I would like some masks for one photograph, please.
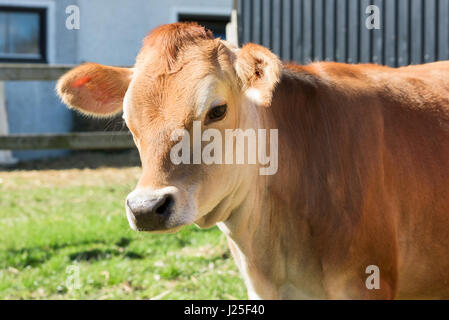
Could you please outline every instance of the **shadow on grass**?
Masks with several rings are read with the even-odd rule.
[[[4,261],[0,264],[1,267],[4,264],[4,266],[9,267],[20,268],[24,268],[28,266],[34,267],[49,260],[53,256],[48,250],[44,250],[41,248],[34,247],[34,248],[9,249],[5,251]]]
[[[120,254],[119,250],[113,249],[92,249],[90,250],[86,250],[77,252],[70,254],[69,255],[69,259],[73,261],[83,261],[102,260],[111,258],[111,256],[116,256]]]
[[[70,260],[75,261],[90,261],[105,260],[109,259],[114,256],[119,256],[121,255],[126,258],[131,259],[143,259],[143,255],[132,251],[122,252],[116,249],[101,249],[95,248],[97,249],[86,250],[69,254]]]
[[[5,250],[3,254],[0,254],[0,267],[5,267],[24,268],[29,266],[34,267],[44,263],[49,260],[60,250],[71,247],[77,248],[75,247],[90,245],[107,245],[111,243],[104,240],[87,240],[74,243],[65,243],[15,249],[17,248],[12,248]],[[119,249],[114,248],[98,249],[98,248],[80,251],[69,254],[68,256],[71,261],[93,261],[111,258],[113,256],[122,256],[127,259],[143,259],[144,256],[134,251],[124,250],[132,241],[130,238],[123,237],[114,243]]]

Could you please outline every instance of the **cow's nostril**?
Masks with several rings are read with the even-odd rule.
[[[157,214],[163,215],[173,206],[174,202],[173,196],[169,195],[165,197],[165,199],[157,209],[155,210]]]

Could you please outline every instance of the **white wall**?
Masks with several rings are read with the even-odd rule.
[[[9,81],[4,84],[7,115],[0,115],[2,121],[7,121],[9,133],[60,133],[71,131],[72,127],[72,112],[64,106],[56,95],[54,89],[55,81]],[[66,16],[65,9],[69,4],[77,4],[77,0],[0,0],[0,5],[6,5],[36,7],[45,7],[49,10],[48,15],[48,34],[49,64],[72,64],[77,62],[77,32],[65,29]],[[34,151],[14,151],[13,156],[21,160],[50,157],[66,154],[66,152],[51,150],[38,150]]]
[[[51,4],[52,9],[49,16],[52,26],[52,31],[49,35],[51,44],[51,64],[77,64],[87,61],[111,65],[129,66],[133,65],[143,39],[150,30],[161,24],[176,22],[177,12],[187,13],[231,15],[232,7],[232,0],[0,0],[0,4],[33,5]],[[54,91],[55,82],[32,81],[28,82],[5,82],[9,130],[10,133],[39,133],[66,132],[72,130],[72,113],[59,100]],[[80,9],[80,30],[68,30],[65,26],[67,15],[65,10],[68,5],[78,5]],[[63,154],[57,151],[39,150],[41,151],[14,151],[14,156],[22,160],[55,156]],[[0,114],[4,122],[6,117]]]
[[[133,65],[143,39],[150,30],[162,24],[175,22],[178,10],[185,13],[222,14],[231,16],[232,6],[232,0],[131,0],[127,1],[121,0],[78,0],[80,8],[81,20],[81,27],[78,40],[78,62],[91,61],[111,65]]]

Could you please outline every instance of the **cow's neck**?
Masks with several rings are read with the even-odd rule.
[[[279,129],[279,172],[273,176],[260,176],[255,172],[251,179],[247,179],[239,194],[245,194],[244,199],[232,213],[227,221],[218,225],[228,236],[233,254],[245,278],[251,297],[274,298],[316,298],[322,296],[322,289],[311,284],[321,282],[315,280],[321,276],[319,257],[313,256],[311,230],[300,195],[299,175],[304,162],[301,155],[304,150],[300,137],[294,134],[297,130],[299,117],[298,112],[300,107],[297,102],[303,99],[300,95],[304,94],[304,79],[289,71],[284,71],[283,78],[276,91],[271,108],[259,109],[258,121],[255,125],[267,129]]]

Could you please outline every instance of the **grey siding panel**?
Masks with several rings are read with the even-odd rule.
[[[302,57],[304,62],[307,63],[311,62],[313,59],[313,21],[312,17],[313,9],[312,5],[313,0],[302,0],[303,8],[303,12],[302,16],[303,22],[303,26],[302,30],[303,34],[303,41],[301,45],[303,49]]]
[[[347,29],[348,31],[347,22],[347,0],[337,0],[336,13],[336,28],[337,36],[336,34],[337,39],[336,48],[336,61],[341,62],[345,62],[347,58],[346,54],[347,50]]]
[[[291,20],[291,0],[283,0],[282,13],[281,22],[282,20],[282,51],[284,59],[289,61],[292,60],[291,39],[291,35],[293,31]]]
[[[426,0],[426,4],[423,9],[424,9],[424,31],[423,35],[424,37],[423,60],[426,62],[435,61],[437,58],[437,54],[436,50],[437,42],[436,35],[437,37],[437,29],[436,25],[438,17],[436,9],[436,0]],[[445,18],[448,19],[449,17]]]
[[[384,55],[384,59],[383,63],[391,67],[395,67],[397,63],[397,38],[398,40],[397,31],[397,20],[398,10],[397,2],[393,1],[386,0],[384,3],[385,9],[384,32],[384,41],[385,48]]]
[[[302,45],[303,41],[302,22],[303,21],[302,16],[302,0],[293,0],[292,5],[293,36],[292,39],[292,60],[297,61],[302,61]]]
[[[415,64],[419,63],[424,60],[422,55],[423,47],[423,13],[422,0],[411,0],[411,35],[415,41],[410,41],[411,49],[411,64]]]
[[[245,22],[242,24],[243,30],[243,36],[242,38],[245,43],[247,42],[254,41],[251,36],[252,25],[251,20],[252,22],[253,15],[251,12],[251,8],[252,0],[247,0],[245,1],[241,1],[242,5],[242,11],[244,15],[244,19],[240,19]]]
[[[370,61],[375,62],[373,63],[383,64],[384,52],[384,40],[383,38],[385,25],[384,21],[385,13],[383,5],[384,5],[384,0],[375,0],[371,3],[378,7],[380,11],[380,29],[376,30],[372,30],[372,55]]]
[[[251,36],[252,41],[256,42],[257,43],[261,43],[262,39],[262,30],[261,26],[262,22],[262,11],[261,13],[262,5],[261,0],[252,0],[252,31],[252,38]]]
[[[313,3],[313,60],[315,61],[324,60],[324,35],[323,31],[324,19],[324,11],[323,0],[314,0]]]
[[[360,0],[348,0],[348,17],[352,17],[348,20],[348,53],[347,62],[351,63],[359,61],[359,45],[358,43],[359,39],[359,26],[360,20],[351,18],[353,17],[357,17],[359,9]]]
[[[256,42],[268,47],[285,60],[292,60],[303,63],[319,60],[326,60],[353,63],[370,62],[392,66],[400,66],[449,59],[449,0],[239,0],[239,37],[241,45],[247,42]],[[369,5],[379,6],[380,12],[380,30],[369,30],[366,26],[367,15],[366,10]]]
[[[273,0],[272,13],[272,22],[273,20],[272,29],[272,49],[274,53],[284,58],[281,51],[282,35],[281,21],[282,17],[282,1],[284,0]]]
[[[324,44],[325,48],[324,52],[325,54],[325,60],[330,61],[335,60],[335,47],[336,43],[335,32],[336,16],[335,14],[336,0],[325,0],[324,10],[325,22],[324,28],[325,28],[324,36],[325,38]],[[299,61],[301,60],[296,60]]]
[[[438,60],[445,60],[449,59],[449,0],[441,0],[437,2],[438,14]]]
[[[411,14],[409,0],[398,0],[399,4],[397,20],[398,26],[397,34],[398,32],[398,39],[397,46],[398,50],[397,57],[398,60],[396,65],[401,66],[408,65],[410,62],[409,47],[410,47],[409,43],[411,38],[411,35],[409,39],[409,30],[410,12]]]
[[[371,0],[361,0],[361,4],[359,13],[360,29],[360,58],[359,62],[366,63],[371,61],[372,43],[371,39],[372,37],[372,31],[366,28],[366,21],[367,17],[366,12],[366,8],[371,4]]]
[[[263,0],[262,5],[262,32],[263,34],[262,39],[262,43],[261,44],[269,48],[272,48],[272,43],[271,38],[272,40],[271,25],[272,20],[271,7],[271,0]]]

